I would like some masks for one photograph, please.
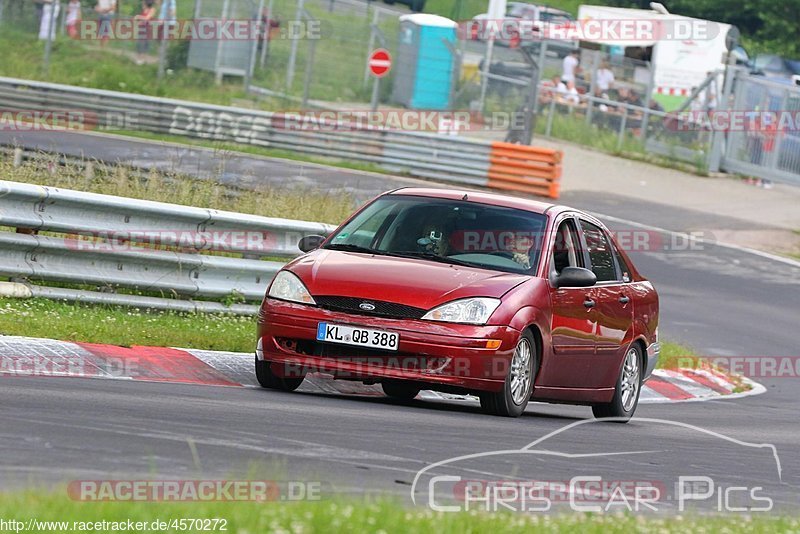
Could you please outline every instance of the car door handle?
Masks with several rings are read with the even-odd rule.
[[[631,301],[629,297],[625,295],[621,295],[618,300],[622,304],[626,304]]]
[[[591,299],[586,299],[583,303],[586,308],[593,308],[595,305],[595,301]]]

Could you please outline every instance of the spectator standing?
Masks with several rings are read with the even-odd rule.
[[[144,0],[142,6],[142,11],[134,17],[137,39],[137,56],[136,63],[140,65],[144,63],[145,57],[149,49],[149,40],[150,22],[155,18],[156,10],[153,0]]]
[[[58,3],[53,0],[46,0],[43,4],[41,17],[40,18],[39,32],[38,37],[41,40],[48,40],[48,31],[50,35],[49,38],[51,40],[55,39],[55,35],[58,24],[58,18],[60,7]]]
[[[116,0],[97,0],[97,4],[95,6],[95,11],[98,15],[98,34],[102,46],[106,45],[112,33],[112,23],[116,9]]]
[[[603,61],[595,76],[596,88],[597,89],[604,93],[609,91],[612,87],[615,81],[614,73],[610,68],[608,61]]]
[[[576,83],[576,75],[580,68],[579,66],[578,51],[573,49],[567,56],[565,56],[562,62],[562,71],[561,80],[565,85],[570,82]]]
[[[176,10],[177,10],[176,0],[162,0],[160,6],[158,18],[163,21],[175,21],[177,16]]]
[[[65,23],[68,36],[73,39],[79,38],[79,27],[81,20],[81,5],[79,0],[70,0],[67,6],[67,9]]]

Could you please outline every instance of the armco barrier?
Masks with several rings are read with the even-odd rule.
[[[0,226],[16,228],[17,232],[0,232],[0,275],[26,280],[96,286],[109,289],[122,288],[186,298],[221,298],[235,293],[252,302],[262,298],[268,283],[284,263],[271,258],[290,258],[301,254],[296,244],[305,235],[330,233],[335,227],[326,224],[264,217],[10,182],[0,181]],[[158,297],[117,294],[112,298],[92,291],[63,289],[48,291],[28,285],[34,295],[127,304],[167,309],[199,309],[220,311],[218,303],[194,303]],[[225,255],[206,253],[222,251]]]
[[[488,187],[492,188],[522,192],[545,196],[555,199],[559,197],[562,152],[558,150],[507,143],[494,142],[489,155]]]
[[[86,128],[135,130],[254,145],[328,157],[373,163],[388,170],[431,179],[511,190],[557,198],[560,168],[552,168],[549,175],[540,167],[546,163],[540,159],[548,150],[429,133],[361,127],[341,122],[319,120],[317,126],[309,129],[279,113],[215,105],[88,88],[9,78],[0,78],[0,111],[48,112],[70,111],[85,115]],[[549,187],[541,187],[542,180],[549,180]]]

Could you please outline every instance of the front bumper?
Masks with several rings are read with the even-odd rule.
[[[273,371],[284,376],[303,376],[310,372],[322,372],[338,378],[363,381],[373,383],[388,379],[405,380],[423,383],[427,389],[453,389],[496,391],[501,390],[520,332],[508,326],[493,326],[467,325],[408,319],[393,319],[339,312],[267,298],[259,312],[257,358],[272,362]],[[394,352],[318,342],[316,336],[319,321],[391,331],[399,334],[398,350]],[[487,348],[487,340],[499,340],[499,348]]]

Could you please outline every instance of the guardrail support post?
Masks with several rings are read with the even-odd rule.
[[[15,167],[19,167],[22,165],[23,159],[23,149],[19,147],[18,147],[14,149],[13,156],[13,166]]]

